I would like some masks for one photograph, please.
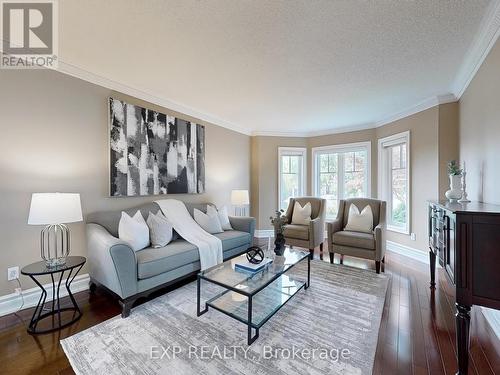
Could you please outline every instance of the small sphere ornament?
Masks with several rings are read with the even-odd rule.
[[[252,247],[246,252],[246,257],[249,262],[253,264],[258,264],[262,262],[264,258],[264,253],[262,249],[258,247],[254,246],[256,247]]]

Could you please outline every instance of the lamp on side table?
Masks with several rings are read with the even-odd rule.
[[[236,207],[235,208],[235,212],[237,216],[245,216],[245,208],[249,203],[249,194],[248,190],[232,190],[231,195],[231,204]]]
[[[83,220],[80,199],[80,195],[76,193],[34,193],[32,196],[28,222],[31,225],[45,225],[40,237],[41,255],[48,268],[64,265],[69,254],[70,250],[70,232],[67,223],[78,222]]]

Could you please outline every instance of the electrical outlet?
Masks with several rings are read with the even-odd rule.
[[[412,241],[416,241],[416,234],[415,233],[411,233],[411,237],[410,235]]]
[[[16,267],[12,267],[8,268],[7,273],[8,273],[7,278],[8,281],[11,281],[19,278],[19,266],[14,266]]]

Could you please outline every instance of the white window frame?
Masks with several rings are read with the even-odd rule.
[[[411,226],[410,220],[411,216],[411,174],[410,169],[411,165],[410,152],[410,131],[406,131],[401,133],[395,134],[378,140],[378,198],[387,202],[387,229],[391,231],[409,235]],[[390,168],[390,158],[387,152],[386,147],[406,143],[406,193],[407,199],[406,224],[404,228],[397,226],[391,225],[390,216],[392,212],[391,201],[391,191],[389,191],[391,184],[389,180],[390,176],[389,170]]]
[[[278,147],[278,206],[280,210],[281,206],[282,199],[281,195],[282,175],[281,173],[282,169],[282,156],[302,156],[302,161],[300,174],[299,178],[300,182],[301,195],[306,195],[307,168],[307,148],[303,147]]]
[[[365,185],[366,197],[371,197],[371,141],[362,142],[316,147],[312,148],[312,191],[315,196],[320,196],[318,189],[319,169],[318,159],[317,156],[322,154],[366,151],[367,155],[366,162],[366,178]],[[344,165],[343,161],[338,163],[339,168],[338,173],[338,199],[344,199]]]

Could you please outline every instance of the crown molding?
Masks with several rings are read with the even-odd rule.
[[[212,114],[200,111],[188,106],[162,97],[153,93],[124,84],[86,70],[71,64],[59,60],[59,65],[58,69],[53,69],[59,72],[82,80],[90,83],[134,97],[160,106],[195,118],[204,121],[247,135],[251,135],[251,131],[231,122],[222,119]]]
[[[292,132],[270,131],[256,131],[252,132],[252,136],[261,136],[284,137],[312,137],[343,133],[371,129],[375,127],[375,123],[367,123],[363,124],[338,128],[334,128],[323,130],[318,131],[302,132]]]
[[[320,131],[302,132],[284,132],[262,131],[258,131],[252,132],[252,136],[263,136],[286,137],[312,137],[351,132],[377,128],[426,110],[439,105],[458,101],[455,95],[451,93],[446,94],[434,96],[406,109],[384,117],[380,120],[372,123],[367,123],[353,126],[329,129]]]
[[[490,9],[486,13],[482,21],[477,34],[468,51],[455,80],[452,90],[457,98],[460,99],[479,69],[492,48],[495,44],[500,35],[500,0],[496,0],[490,5]]]
[[[446,93],[448,94],[439,95],[429,98],[417,104],[402,111],[395,113],[380,120],[375,123],[375,127],[380,127],[399,120],[434,107],[439,105],[454,102],[458,100],[455,95],[451,93]]]

